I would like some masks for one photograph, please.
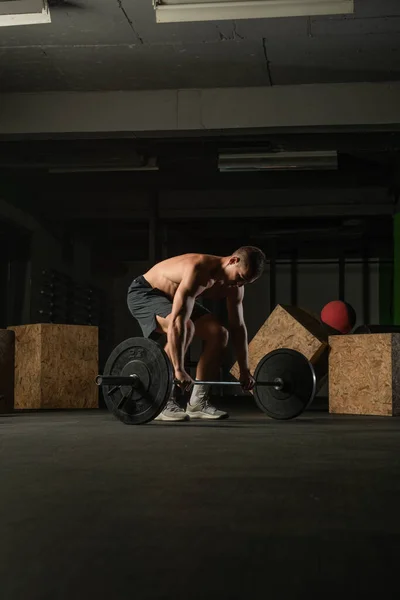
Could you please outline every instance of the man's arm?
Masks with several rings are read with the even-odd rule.
[[[189,269],[184,275],[180,284],[175,292],[167,335],[170,358],[176,375],[179,379],[179,373],[185,373],[184,368],[184,352],[186,344],[187,323],[191,315],[196,297],[201,293],[205,287],[201,282],[201,269],[195,266]]]
[[[247,329],[244,321],[243,312],[243,307],[244,287],[230,289],[227,299],[227,306],[230,332],[240,371],[240,380],[246,381],[249,375],[248,354],[248,346]]]

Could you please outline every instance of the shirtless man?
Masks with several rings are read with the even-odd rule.
[[[262,273],[265,263],[265,256],[260,249],[250,246],[244,246],[235,251],[232,255],[224,257],[191,253],[170,258],[156,264],[148,271],[135,279],[129,287],[127,299],[129,310],[139,323],[145,337],[152,337],[156,332],[168,334],[165,349],[172,363],[176,379],[183,390],[189,389],[194,382],[184,367],[184,357],[194,335],[204,341],[204,348],[197,365],[196,380],[217,380],[223,354],[228,342],[228,332],[213,314],[195,300],[202,295],[210,297],[226,298],[230,332],[240,370],[240,379],[243,389],[248,390],[254,386],[254,380],[249,370],[247,332],[243,317],[244,285],[255,281]],[[157,420],[180,421],[188,418],[219,419],[229,416],[224,412],[216,409],[208,400],[209,386],[195,385],[185,412],[172,396]]]

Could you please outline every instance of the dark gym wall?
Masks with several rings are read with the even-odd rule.
[[[30,262],[31,240],[31,232],[24,228],[15,224],[9,220],[2,220],[0,214],[0,327],[5,328],[10,324],[14,322],[20,322],[27,316],[27,307],[26,302],[30,279]]]
[[[111,301],[107,294],[112,285],[112,276],[92,270],[92,242],[89,228],[86,236],[62,222],[49,222],[39,214],[32,215],[33,208],[41,205],[35,202],[38,192],[36,185],[32,185],[31,189],[0,185],[0,226],[2,217],[7,219],[0,231],[0,247],[1,251],[0,264],[1,289],[0,310],[1,327],[41,322],[72,322],[60,316],[49,314],[51,305],[65,304],[65,297],[50,298],[48,284],[46,289],[45,281],[50,277],[43,272],[56,274],[59,278],[67,277],[74,285],[98,289],[104,298],[104,312],[108,327],[101,326],[99,338],[99,350],[101,362],[107,356],[113,343],[112,323],[108,317],[111,313]],[[73,322],[85,323],[86,313],[81,319]]]
[[[379,324],[385,325],[389,325],[393,324],[393,303],[394,270],[394,261],[381,261],[379,265]]]
[[[123,205],[126,216],[120,225],[113,223],[102,237],[111,240],[107,247],[111,258],[121,265],[121,274],[115,274],[113,282],[112,303],[114,314],[114,344],[128,336],[141,333],[126,307],[126,294],[128,286],[133,277],[144,272],[152,263],[145,259],[153,254],[158,259],[186,252],[201,252],[228,254],[241,244],[253,244],[261,247],[272,261],[263,278],[246,291],[245,310],[250,338],[255,334],[276,303],[296,304],[318,313],[326,302],[341,297],[353,304],[357,312],[357,325],[367,321],[379,323],[382,298],[379,275],[380,271],[379,261],[391,261],[392,218],[379,216],[380,207],[372,206],[378,216],[368,216],[372,201],[368,194],[364,198],[358,189],[336,191],[336,201],[342,200],[333,211],[333,192],[301,189],[294,195],[286,194],[286,204],[280,207],[281,193],[275,190],[254,193],[245,190],[234,193],[230,199],[224,193],[222,199],[217,190],[178,191],[159,194],[159,215],[155,234],[156,250],[151,249],[151,235],[155,233],[144,215],[152,203],[153,194],[148,193],[147,204],[142,189],[139,196],[132,190],[131,211],[127,210],[124,191]],[[360,217],[346,215],[348,205],[353,213],[355,204],[359,204]],[[392,263],[385,263],[387,278],[390,285]],[[386,195],[383,191],[378,196],[380,202],[385,203]],[[114,207],[118,206],[118,193],[113,198]],[[365,256],[365,243],[369,250]],[[275,245],[275,254],[270,252]],[[268,217],[273,208],[274,215]],[[319,217],[321,222],[314,224]]]
[[[4,241],[0,241],[0,328],[7,328],[7,310],[9,289],[8,284],[8,272],[9,266],[8,251],[6,243]]]
[[[344,292],[344,297],[355,306],[360,325],[367,313],[369,322],[379,322],[381,307],[391,285],[391,265],[378,267],[377,260],[391,258],[390,242],[382,247],[381,238],[392,238],[391,201],[384,186],[336,188],[327,181],[324,188],[319,175],[317,187],[302,185],[292,189],[277,189],[244,188],[243,183],[235,190],[232,182],[238,179],[224,178],[226,189],[206,189],[204,180],[202,189],[172,189],[171,185],[181,185],[181,177],[168,181],[169,189],[158,189],[152,175],[137,179],[124,174],[99,173],[82,178],[74,174],[34,180],[16,195],[8,197],[29,213],[35,212],[42,225],[33,233],[30,266],[31,289],[27,291],[31,311],[20,318],[35,321],[35,309],[31,301],[40,286],[40,272],[47,268],[63,272],[80,282],[99,286],[109,294],[109,309],[112,314],[113,328],[107,342],[107,350],[126,337],[141,333],[126,307],[126,290],[132,278],[148,269],[150,255],[158,258],[193,251],[227,254],[243,243],[261,246],[272,261],[264,277],[248,289],[244,303],[250,338],[254,335],[276,303],[297,304],[318,312],[326,302]],[[365,268],[362,261],[364,240],[368,242],[369,267]],[[339,258],[359,261],[346,263],[345,270],[339,268]],[[364,218],[369,220],[371,230],[365,232]],[[149,228],[149,220],[154,214],[154,206],[159,210]],[[306,262],[317,258],[332,262]],[[390,316],[386,302],[386,319]],[[381,283],[385,271],[386,283]],[[348,245],[352,251],[346,255]]]

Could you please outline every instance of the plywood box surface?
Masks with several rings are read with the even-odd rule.
[[[98,408],[98,389],[95,383],[95,378],[98,373],[98,327],[79,325],[37,324],[10,327],[15,333],[15,409]]]
[[[258,363],[266,354],[278,348],[289,348],[299,351],[315,365],[328,346],[328,334],[319,321],[311,314],[297,307],[284,305],[277,305],[249,344],[249,367],[253,373]],[[239,367],[236,361],[230,372],[235,378],[239,379]]]
[[[339,336],[331,336],[329,340],[331,348],[329,359],[329,409],[330,413],[396,416],[400,415],[400,334],[396,333],[374,334]]]

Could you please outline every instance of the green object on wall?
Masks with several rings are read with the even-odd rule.
[[[382,260],[379,264],[379,323],[382,325],[389,325],[393,324],[393,261]]]
[[[400,325],[400,212],[394,216],[394,226],[393,230],[394,242],[394,254],[393,277],[393,323],[396,325]]]

